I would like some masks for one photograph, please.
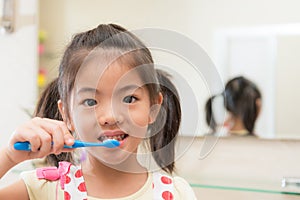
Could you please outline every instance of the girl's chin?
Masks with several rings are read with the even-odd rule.
[[[117,151],[119,152],[114,151],[114,152],[94,152],[90,152],[91,157],[92,156],[100,162],[107,165],[121,165],[128,160],[128,159],[132,154],[133,153],[122,150]]]

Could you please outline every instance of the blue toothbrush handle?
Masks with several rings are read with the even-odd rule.
[[[73,148],[88,147],[96,147],[103,146],[107,148],[114,148],[120,146],[120,142],[116,140],[107,140],[102,143],[98,143],[84,142],[79,140],[75,140],[74,144],[71,146],[64,145],[64,148],[68,148],[69,149]],[[14,148],[17,150],[27,151],[31,151],[31,146],[29,142],[27,141],[25,142],[17,142],[14,144]]]
[[[14,144],[14,148],[17,150],[27,151],[31,151],[31,146],[29,142],[17,142]]]
[[[85,147],[85,146],[84,142],[83,142],[79,140],[75,140],[74,144],[71,146],[64,145],[64,148],[74,148]]]
[[[14,148],[17,150],[26,151],[31,151],[31,146],[29,142],[27,141],[25,142],[17,142],[14,144]],[[83,142],[78,140],[75,140],[75,143],[71,146],[64,145],[64,148],[74,148],[83,147],[85,146]]]

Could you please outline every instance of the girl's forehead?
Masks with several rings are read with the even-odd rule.
[[[127,84],[134,84],[139,86],[143,85],[140,75],[138,68],[128,66],[124,63],[120,62],[114,62],[107,66],[104,66],[100,63],[96,63],[90,62],[88,65],[82,66],[82,68],[77,75],[75,83],[75,87],[80,87],[82,86],[95,88],[104,87],[108,87],[112,86],[116,87],[120,87]]]

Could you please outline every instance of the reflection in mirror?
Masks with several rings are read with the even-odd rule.
[[[299,60],[300,44],[300,24],[291,24],[289,25],[266,26],[220,30],[216,34],[215,40],[217,41],[215,48],[219,50],[216,55],[217,64],[224,80],[227,80],[232,77],[238,75],[246,76],[255,82],[262,91],[262,106],[261,115],[258,120],[256,128],[258,135],[262,137],[273,138],[299,138],[300,136],[296,131],[294,125],[300,121],[300,116],[299,112],[293,112],[300,109],[299,104],[300,97],[296,90],[297,86],[300,86],[297,69],[300,64]]]
[[[242,76],[238,76],[233,78],[226,83],[224,91],[220,94],[214,95],[208,99],[205,106],[206,116],[206,123],[211,127],[212,134],[220,136],[228,136],[232,135],[239,136],[244,136],[257,135],[255,131],[255,124],[261,110],[261,103],[262,99],[260,90],[259,89],[254,82]],[[222,112],[220,116],[220,111],[227,113],[223,119]]]

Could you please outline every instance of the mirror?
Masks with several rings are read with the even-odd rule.
[[[58,62],[64,47],[74,33],[92,28],[101,23],[115,23],[120,24],[129,29],[136,29],[148,27],[153,27],[171,30],[184,35],[202,47],[215,64],[224,82],[234,75],[242,74],[252,79],[262,91],[263,99],[262,111],[257,123],[256,131],[261,138],[300,138],[300,137],[293,125],[300,121],[299,104],[300,97],[297,93],[297,88],[300,84],[298,80],[299,70],[298,64],[300,40],[299,25],[290,23],[300,21],[300,15],[298,10],[300,2],[291,0],[276,2],[269,0],[263,2],[256,0],[250,2],[235,0],[229,2],[219,1],[200,1],[192,0],[182,1],[178,0],[172,1],[151,1],[147,0],[142,3],[136,0],[130,1],[102,1],[92,0],[88,3],[83,0],[78,0],[74,2],[70,0],[42,0],[39,6],[40,18],[39,22],[40,29],[46,32],[47,36],[45,40],[45,54],[40,57],[40,65],[48,68],[48,77],[55,76]],[[205,78],[200,83],[203,93],[199,94],[200,98],[198,107],[200,128],[196,135],[203,135],[208,131],[204,119],[204,106],[207,99],[212,92],[206,87]],[[189,110],[194,106],[187,103],[182,105],[184,110]],[[184,135],[192,135],[184,131]]]
[[[293,124],[300,120],[300,114],[296,111],[300,109],[297,103],[300,99],[298,93],[291,88],[300,86],[298,67],[298,61],[300,49],[299,43],[300,39],[300,24],[286,24],[284,25],[273,25],[239,28],[225,29],[217,31],[215,35],[215,47],[218,51],[215,57],[220,72],[225,79],[239,75],[243,75],[249,78],[257,84],[262,93],[263,98],[262,109],[256,125],[256,131],[259,133],[264,132],[264,137],[295,138],[300,137],[294,129]]]

